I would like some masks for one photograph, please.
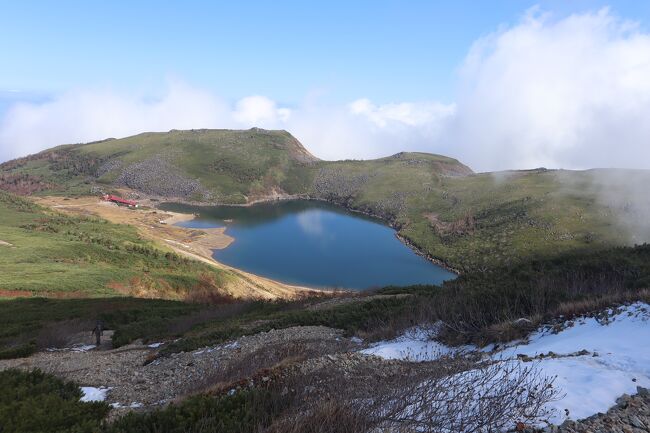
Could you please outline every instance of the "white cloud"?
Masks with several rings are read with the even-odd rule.
[[[268,126],[273,127],[279,123],[288,121],[291,115],[291,110],[287,108],[278,108],[276,103],[272,100],[263,96],[250,96],[244,98],[237,102],[233,116],[235,120],[243,125],[254,125],[260,127],[264,127]]]
[[[36,152],[59,144],[83,142],[112,137],[118,138],[146,131],[163,131],[171,129],[212,128],[243,128],[258,127],[289,130],[320,158],[330,159],[379,157],[402,150],[418,150],[438,132],[443,121],[454,109],[438,103],[374,105],[368,101],[362,110],[358,100],[347,106],[328,106],[316,104],[313,100],[295,108],[283,107],[265,96],[248,96],[231,105],[207,91],[197,89],[178,81],[170,82],[161,97],[152,99],[137,95],[123,94],[107,90],[70,91],[50,101],[15,104],[0,122],[0,161]]]
[[[163,97],[151,100],[139,96],[120,93],[108,90],[77,90],[66,93],[50,101],[31,103],[18,103],[12,106],[0,122],[0,160],[21,156],[60,144],[90,141],[110,137],[122,137],[146,131],[168,130],[173,128],[186,129],[219,126],[219,119],[225,118],[229,109],[227,105],[214,96],[180,82],[170,82]]]
[[[264,96],[248,96],[232,104],[211,93],[180,82],[171,82],[160,97],[154,99],[106,90],[77,90],[59,96],[50,101],[14,104],[0,121],[0,160],[31,153],[57,144],[126,136],[144,131],[195,128],[248,128],[253,126],[288,129],[317,156],[326,159],[379,157],[405,150],[417,150],[451,155],[479,170],[535,167],[539,166],[577,168],[597,166],[650,167],[650,122],[645,121],[650,109],[650,36],[633,23],[618,18],[605,9],[597,12],[574,15],[560,19],[531,9],[515,26],[505,27],[474,42],[460,68],[455,104],[443,104],[436,101],[377,103],[365,98],[336,106],[321,104],[317,98],[306,98],[304,103],[287,108]]]
[[[410,103],[388,104],[378,106],[372,103],[369,99],[363,98],[353,102],[349,105],[350,113],[363,116],[379,127],[386,127],[391,123],[411,127],[427,125],[442,126],[441,121],[454,113],[454,106],[434,102],[422,103]]]
[[[382,157],[402,151],[434,151],[436,142],[440,137],[443,127],[454,111],[453,105],[445,105],[437,103],[412,103],[377,105],[366,99],[360,99],[346,106],[320,106],[314,103],[293,110],[291,118],[284,126],[293,133],[316,155],[325,159],[358,159]]]
[[[514,168],[542,166],[577,168],[597,166],[648,167],[650,124],[644,120],[650,110],[650,35],[641,32],[635,24],[615,18],[607,9],[598,12],[576,15],[554,21],[551,16],[531,10],[518,25],[490,35],[476,42],[470,51],[461,69],[457,115],[446,136],[448,149],[458,147],[461,155],[469,164],[481,169]]]

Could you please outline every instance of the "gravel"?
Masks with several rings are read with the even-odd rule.
[[[204,188],[198,180],[188,178],[181,174],[180,170],[169,162],[162,156],[157,156],[146,160],[132,164],[125,168],[116,180],[116,184],[128,187],[146,194],[164,197],[168,197],[188,199],[199,199],[207,201],[211,200],[211,194],[208,190]]]
[[[607,413],[600,413],[579,421],[565,421],[561,426],[550,426],[542,430],[536,429],[525,429],[523,433],[537,433],[541,432],[548,433],[645,433],[650,432],[650,390],[638,386],[636,395],[624,395],[617,399],[616,405],[608,410]]]
[[[170,402],[195,388],[205,385],[206,378],[217,375],[227,367],[243,361],[256,352],[273,345],[292,344],[303,344],[308,351],[316,356],[327,353],[336,353],[348,350],[358,345],[342,336],[342,331],[320,326],[310,326],[274,330],[240,338],[231,342],[188,352],[176,353],[143,365],[157,353],[156,349],[138,342],[114,350],[93,350],[85,352],[69,351],[40,352],[28,358],[0,361],[0,370],[14,367],[26,369],[38,368],[66,379],[74,380],[82,386],[101,389],[110,388],[105,400],[115,406],[114,414],[132,410],[144,410]]]
[[[0,370],[15,367],[25,369],[37,368],[66,379],[74,380],[83,387],[85,396],[94,400],[103,399],[113,406],[110,417],[114,418],[130,411],[146,411],[179,399],[195,390],[211,385],[210,381],[234,366],[245,365],[256,356],[259,363],[270,348],[292,347],[302,355],[286,371],[313,378],[313,385],[302,391],[310,398],[315,398],[323,392],[332,392],[332,386],[339,386],[337,380],[342,380],[349,386],[362,386],[406,374],[403,361],[387,360],[358,353],[365,346],[361,340],[344,337],[342,331],[321,326],[305,326],[270,331],[247,336],[222,344],[203,348],[190,352],[177,353],[151,361],[164,344],[151,347],[138,342],[116,349],[102,350],[108,342],[102,344],[102,349],[85,351],[63,350],[40,352],[28,358],[0,361]],[[568,421],[560,426],[550,426],[542,430],[526,428],[522,431],[533,433],[586,433],[590,432],[637,433],[650,432],[650,391],[639,386],[637,395],[623,395],[606,414],[598,414],[581,421]],[[259,372],[271,368],[276,361],[270,356],[267,365],[260,365]],[[255,380],[271,380],[262,375]],[[247,387],[256,382],[249,380]]]

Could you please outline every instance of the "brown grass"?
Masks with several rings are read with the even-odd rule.
[[[365,414],[355,410],[348,404],[340,400],[327,400],[322,402],[311,411],[278,422],[269,429],[267,433],[359,433],[371,431],[377,425]]]
[[[235,303],[238,300],[228,293],[226,291],[222,282],[218,281],[215,275],[204,273],[199,276],[199,281],[197,285],[189,290],[184,296],[184,301],[192,303],[219,305]]]
[[[0,289],[0,298],[19,298],[30,297],[34,296],[34,292],[23,290],[14,290]]]
[[[527,317],[527,321],[518,322],[514,320],[506,321],[489,326],[482,330],[478,338],[481,342],[507,342],[524,338],[545,323],[563,322],[581,316],[601,315],[605,310],[639,301],[650,303],[650,289],[644,289],[634,293],[626,292],[602,295],[597,297],[586,299],[565,302],[543,315],[539,314]]]
[[[201,382],[190,385],[186,392],[190,394],[202,393],[221,394],[235,388],[249,387],[264,383],[266,378],[273,377],[290,366],[308,359],[323,355],[330,351],[325,348],[318,346],[315,341],[303,340],[299,341],[289,341],[265,346],[251,353],[247,356],[230,362],[213,374],[204,377]]]

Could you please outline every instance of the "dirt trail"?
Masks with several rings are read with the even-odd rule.
[[[10,243],[2,240],[0,240],[0,246],[6,246],[11,247],[14,245]]]
[[[95,197],[79,197],[75,198],[55,197],[43,197],[34,199],[39,204],[67,214],[100,217],[114,223],[131,225],[136,227],[141,236],[178,253],[216,267],[227,270],[236,278],[229,279],[227,290],[232,295],[240,298],[271,299],[294,299],[320,291],[311,288],[289,285],[242,271],[218,262],[212,258],[212,250],[226,248],[234,239],[225,233],[225,228],[194,229],[175,226],[176,223],[193,219],[194,215],[163,211],[145,206],[151,204],[143,200],[144,208],[132,209],[103,201]]]

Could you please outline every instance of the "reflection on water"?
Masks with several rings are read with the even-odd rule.
[[[319,236],[323,236],[324,232],[322,220],[322,210],[307,210],[297,214],[297,221],[300,227],[304,233],[308,235]]]
[[[166,210],[198,214],[195,220],[179,224],[188,227],[205,228],[226,226],[226,233],[236,240],[225,249],[213,251],[215,259],[231,266],[287,283],[317,287],[333,287],[361,289],[391,285],[438,284],[455,275],[417,255],[395,237],[391,228],[374,219],[323,203],[310,201],[287,201],[261,204],[248,207],[196,207],[173,204],[166,204],[160,207]]]

